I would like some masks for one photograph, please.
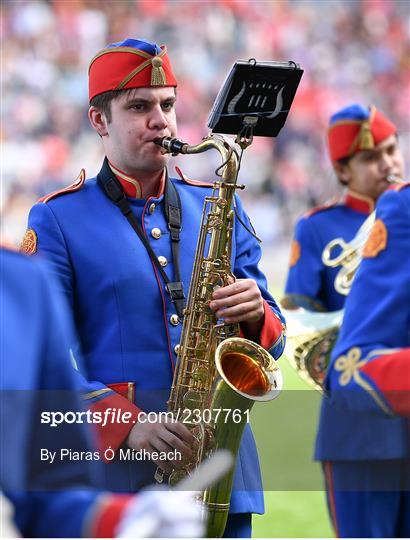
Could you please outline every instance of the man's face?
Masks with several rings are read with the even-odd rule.
[[[135,177],[148,173],[155,173],[163,169],[169,158],[169,154],[165,155],[160,147],[153,142],[157,137],[176,136],[177,130],[175,107],[176,96],[174,87],[162,87],[160,88],[137,88],[123,94],[111,101],[111,122],[106,122],[106,133],[103,137],[105,151],[108,158],[119,169]]]
[[[391,135],[373,149],[360,151],[353,156],[346,165],[335,164],[335,169],[338,176],[350,189],[375,200],[384,192],[389,185],[387,178],[391,174],[399,177],[403,177],[404,171],[403,157],[399,147],[396,135]]]

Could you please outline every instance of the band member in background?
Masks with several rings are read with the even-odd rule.
[[[12,512],[19,534],[25,537],[105,537],[142,535],[146,528],[146,522],[155,512],[155,520],[149,531],[151,537],[199,537],[204,530],[200,509],[188,492],[151,491],[137,496],[113,494],[96,489],[99,470],[98,465],[99,459],[91,443],[90,431],[91,427],[79,422],[71,423],[71,417],[77,413],[84,414],[79,398],[80,384],[77,380],[70,353],[73,330],[67,306],[50,284],[50,274],[42,265],[18,253],[0,248],[2,315],[0,334],[1,342],[1,396],[0,423],[1,433],[0,488],[12,503]],[[53,427],[41,421],[42,413],[66,412],[71,416],[69,422]],[[173,508],[172,514],[163,510],[167,505]],[[7,524],[2,524],[2,537]]]
[[[86,181],[84,172],[74,185],[46,197],[32,208],[23,247],[27,253],[42,253],[50,261],[61,286],[73,309],[85,361],[86,378],[95,386],[88,396],[91,407],[100,411],[112,406],[131,412],[134,423],[111,426],[101,432],[103,446],[118,450],[123,444],[136,450],[167,451],[177,450],[183,457],[191,455],[194,438],[183,423],[137,422],[139,410],[156,411],[165,409],[175,365],[182,324],[181,292],[188,293],[204,199],[212,191],[211,184],[189,180],[179,171],[179,178],[168,178],[167,169],[168,157],[154,141],[158,138],[176,135],[176,81],[165,46],[127,38],[122,42],[109,45],[94,57],[89,67],[89,118],[92,126],[101,139],[106,157],[98,177]],[[240,323],[243,335],[258,342],[277,358],[282,354],[284,343],[284,323],[278,307],[268,292],[265,278],[257,267],[261,254],[258,243],[239,221],[235,223],[233,243],[233,270],[237,281],[215,291],[210,307],[220,319]],[[257,454],[251,430],[246,426],[237,463],[226,536],[249,536],[251,532],[251,512],[263,513],[263,498]],[[124,491],[134,491],[151,482],[157,465],[167,471],[181,466],[181,461],[176,458],[130,463],[117,460],[106,466],[106,488]],[[145,241],[138,235],[120,210],[100,187],[107,182],[119,186],[127,204],[143,230]],[[176,191],[180,204],[182,229],[170,222],[166,198]],[[237,212],[242,222],[250,224],[238,197]],[[176,289],[171,297],[158,263]]]
[[[330,155],[335,173],[339,181],[346,189],[341,200],[334,200],[323,206],[308,211],[297,223],[291,250],[290,266],[285,291],[284,307],[301,306],[314,311],[334,311],[342,308],[346,297],[335,291],[334,282],[338,269],[325,266],[322,262],[322,254],[325,247],[331,240],[341,237],[347,242],[353,239],[359,228],[372,211],[378,198],[390,184],[388,180],[389,175],[403,176],[403,158],[399,145],[395,125],[373,106],[366,108],[356,103],[340,110],[331,117],[328,132],[328,142]]]
[[[410,536],[410,451],[409,434],[405,421],[391,418],[400,415],[410,418],[410,183],[395,186],[382,195],[376,206],[376,220],[363,251],[363,258],[345,305],[344,319],[339,337],[333,352],[326,383],[327,398],[336,409],[349,411],[353,423],[334,426],[332,431],[322,432],[318,437],[339,448],[337,460],[334,455],[324,466],[332,519],[336,530],[341,537],[380,537],[405,538]]]
[[[335,290],[335,278],[339,269],[325,266],[322,262],[322,252],[331,240],[341,237],[347,243],[354,238],[359,228],[374,209],[377,199],[390,185],[389,176],[403,177],[403,159],[399,146],[395,125],[373,106],[368,108],[355,104],[342,109],[331,117],[328,132],[329,152],[337,178],[347,188],[343,198],[308,212],[297,224],[291,254],[290,268],[286,285],[286,296],[282,302],[283,306],[292,309],[300,307],[313,311],[333,311],[343,308],[346,297]],[[362,462],[371,459],[389,460],[403,458],[403,439],[405,430],[403,421],[399,419],[379,418],[374,415],[361,416],[346,407],[337,407],[325,397],[322,403],[315,454],[316,460],[341,464],[353,461]],[[362,512],[368,522],[372,520],[377,510],[373,508],[371,516],[361,506],[354,506],[335,523],[339,534],[345,535],[349,523],[356,522],[356,513]],[[327,481],[328,505],[331,516],[335,516],[332,484]],[[373,292],[369,291],[361,300],[364,308]],[[362,536],[358,529],[353,536]],[[329,469],[325,464],[326,476]],[[367,532],[364,536],[372,536]]]

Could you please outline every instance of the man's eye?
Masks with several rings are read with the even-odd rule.
[[[145,109],[145,105],[143,104],[133,104],[131,108],[137,111],[141,111]]]
[[[168,103],[164,103],[162,107],[164,109],[162,110],[168,111],[172,110],[174,106],[174,103],[170,102]]]

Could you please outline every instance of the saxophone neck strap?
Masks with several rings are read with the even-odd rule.
[[[129,202],[120,183],[110,169],[107,158],[105,158],[104,163],[100,172],[97,177],[97,183],[108,198],[118,207],[140,239],[147,251],[153,263],[162,277],[166,285],[165,288],[171,299],[180,318],[182,318],[185,305],[185,298],[180,273],[179,251],[180,233],[182,226],[182,213],[180,197],[174,185],[169,178],[166,171],[166,183],[164,199],[165,213],[170,231],[172,252],[176,281],[171,282],[160,263],[149,242],[139,222],[133,213]]]

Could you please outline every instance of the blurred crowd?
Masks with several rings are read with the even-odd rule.
[[[397,123],[401,136],[401,145],[408,163],[409,149],[409,3],[405,0],[317,0],[192,0],[2,0],[2,114],[1,139],[3,147],[2,182],[2,216],[3,238],[17,245],[25,229],[27,210],[40,196],[73,182],[83,166],[90,177],[98,173],[102,156],[100,143],[87,120],[87,71],[89,60],[105,45],[131,36],[167,44],[179,83],[178,96],[179,136],[194,145],[207,133],[207,118],[216,95],[233,62],[238,59],[295,61],[305,70],[289,118],[277,139],[257,138],[244,155],[240,179],[248,186],[242,197],[256,229],[268,249],[289,242],[295,220],[309,207],[321,203],[339,191],[326,150],[325,130],[330,113],[351,102],[374,103]],[[178,157],[177,163],[188,176],[200,179],[213,178],[219,156]]]

